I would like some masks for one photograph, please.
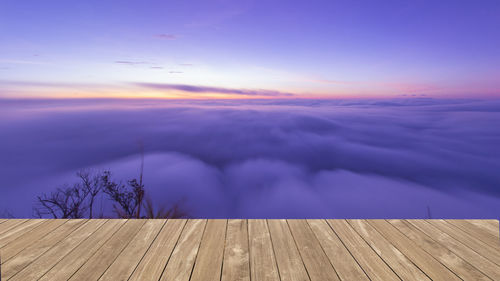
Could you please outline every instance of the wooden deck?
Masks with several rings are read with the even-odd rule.
[[[320,280],[500,280],[500,261],[499,222],[494,220],[219,220],[190,219],[186,220],[86,220],[0,219],[1,280],[224,280]]]

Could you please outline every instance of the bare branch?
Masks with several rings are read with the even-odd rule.
[[[50,215],[54,218],[82,218],[86,209],[86,207],[84,203],[88,194],[79,184],[72,187],[66,187],[59,188],[54,192],[50,193],[49,195],[45,194],[38,196],[39,205],[35,211],[40,217]]]

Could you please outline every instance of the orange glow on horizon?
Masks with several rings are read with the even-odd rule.
[[[212,92],[194,92],[179,90],[163,90],[147,89],[131,87],[80,87],[74,87],[67,86],[59,88],[41,87],[30,87],[20,90],[14,89],[7,89],[0,93],[0,98],[45,99],[129,99],[151,99],[174,100],[212,100],[221,99],[234,100],[257,99],[355,99],[369,98],[372,99],[395,98],[427,97],[442,98],[462,98],[479,97],[474,89],[460,88],[446,89],[435,89],[424,91],[412,91],[394,90],[390,91],[376,88],[368,89],[337,89],[328,91],[326,90],[310,92],[292,91],[285,91],[273,90],[278,94],[274,95],[252,95]],[[480,97],[491,98],[500,97],[500,91],[497,89],[480,89],[483,94]],[[280,93],[293,93],[290,96],[280,95]]]

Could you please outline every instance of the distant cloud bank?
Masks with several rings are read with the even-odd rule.
[[[204,86],[200,86],[181,84],[155,83],[135,83],[134,85],[146,88],[158,90],[174,90],[186,92],[197,93],[215,93],[222,94],[241,95],[248,96],[283,97],[290,97],[295,95],[293,94],[284,92],[268,90],[262,90],[239,89],[216,87]],[[171,71],[168,73],[184,73],[179,71]]]
[[[82,168],[110,168],[118,178],[137,177],[140,158],[137,142],[145,143],[145,182],[149,193],[160,205],[182,201],[187,211],[194,217],[345,218],[427,218],[430,212],[433,218],[498,218],[500,205],[500,100],[439,100],[420,98],[382,100],[262,100],[235,101],[225,100],[197,101],[111,100],[0,100],[0,176],[3,180],[1,187],[0,208],[22,216],[29,216],[36,194],[53,190],[57,185],[73,181],[75,172]],[[245,92],[241,90],[166,84],[143,84],[144,87],[200,92],[208,91]]]

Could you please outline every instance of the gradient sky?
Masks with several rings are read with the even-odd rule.
[[[56,0],[0,0],[0,97],[159,97],[172,98],[327,97],[390,97],[407,96],[448,97],[500,97],[500,2],[496,0],[464,1],[459,0],[425,1],[342,1],[248,0],[152,1],[96,0],[78,1]]]

